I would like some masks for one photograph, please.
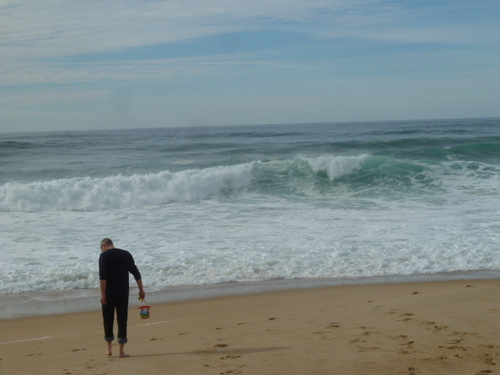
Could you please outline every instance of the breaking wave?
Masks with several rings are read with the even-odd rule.
[[[0,211],[23,211],[70,210],[94,211],[117,208],[137,207],[214,199],[231,199],[246,193],[284,197],[290,196],[327,195],[331,197],[347,192],[351,194],[364,194],[368,192],[373,196],[394,198],[399,194],[427,194],[442,193],[458,189],[499,194],[497,185],[500,179],[500,169],[493,165],[471,161],[425,162],[364,154],[357,156],[338,156],[326,155],[314,158],[301,157],[263,162],[258,161],[242,164],[181,171],[173,173],[168,171],[150,174],[119,175],[102,178],[91,177],[62,179],[24,183],[12,182],[0,186]]]

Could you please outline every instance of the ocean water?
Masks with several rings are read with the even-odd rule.
[[[430,279],[434,277],[498,277],[500,266],[500,119],[445,120],[152,129],[0,134],[0,317],[53,312],[55,307],[67,312],[99,307],[97,262],[101,238],[112,237],[116,246],[131,251],[142,274],[151,301],[183,296],[187,290],[203,297],[229,287],[241,292],[248,286],[269,288],[350,281]]]

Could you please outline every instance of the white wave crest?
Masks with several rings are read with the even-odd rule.
[[[25,211],[64,210],[79,210],[92,211],[112,208],[133,207],[138,207],[161,204],[178,201],[193,201],[218,197],[236,190],[241,190],[249,185],[253,177],[253,163],[239,165],[214,167],[202,170],[189,170],[173,173],[166,171],[154,174],[125,176],[121,175],[99,178],[90,177],[65,179],[29,183],[25,184],[14,182],[0,186],[0,211]]]
[[[335,156],[327,155],[314,158],[301,158],[309,164],[315,173],[322,172],[326,172],[330,180],[331,181],[348,174],[361,167],[363,162],[370,156],[366,154],[356,156]]]

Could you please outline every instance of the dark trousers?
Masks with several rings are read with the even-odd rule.
[[[118,330],[117,338],[118,336],[118,342],[123,344],[127,343],[127,329],[128,307],[128,296],[122,296],[124,297],[106,298],[106,305],[102,305],[103,322],[104,324],[105,340],[109,342],[114,340],[113,328],[115,311],[116,311]]]

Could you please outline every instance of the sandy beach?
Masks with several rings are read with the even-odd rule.
[[[311,375],[318,374],[399,374],[414,375],[419,374],[482,375],[499,373],[500,347],[500,280],[474,280],[442,282],[338,286],[273,292],[170,303],[152,306],[150,319],[141,319],[132,296],[129,320],[129,343],[125,346],[130,358],[117,358],[118,349],[115,345],[113,356],[106,358],[100,311],[0,320],[0,375],[45,374],[77,375],[82,374],[187,374]]]

